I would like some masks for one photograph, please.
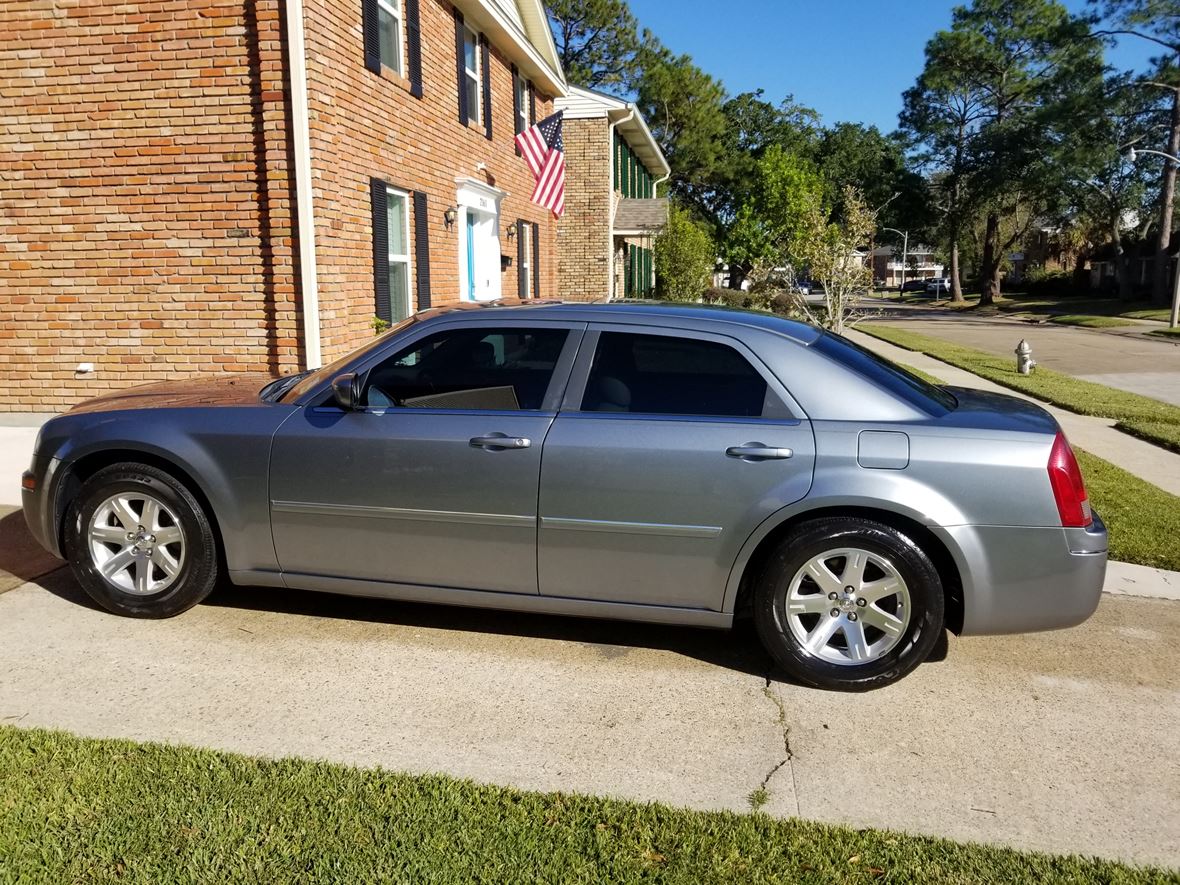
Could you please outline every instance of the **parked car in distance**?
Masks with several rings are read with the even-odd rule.
[[[223,573],[234,583],[501,609],[722,628],[750,615],[768,652],[793,677],[825,688],[860,689],[893,683],[927,658],[946,628],[960,634],[994,634],[1067,627],[1087,619],[1098,603],[1106,566],[1107,532],[1090,507],[1074,455],[1052,416],[1027,401],[974,390],[933,386],[841,337],[774,315],[723,308],[648,304],[525,304],[425,310],[329,366],[283,379],[247,375],[165,382],[98,396],[45,423],[21,487],[30,532],[48,550],[67,559],[85,592],[111,612],[142,618],[174,616],[203,600]]]
[[[931,294],[937,297],[943,295],[950,293],[950,282],[948,278],[939,277],[927,280],[925,290],[927,294]]]
[[[903,293],[910,292],[926,292],[926,279],[914,279],[906,281],[899,286],[899,292]]]

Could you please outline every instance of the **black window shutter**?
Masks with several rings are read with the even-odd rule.
[[[533,254],[532,258],[533,294],[534,298],[541,298],[540,283],[540,248],[539,225],[534,223],[532,226],[532,248]]]
[[[414,213],[414,228],[415,270],[418,310],[425,310],[431,306],[429,231],[429,220],[427,194],[416,190],[413,195]]]
[[[377,74],[381,74],[380,43],[377,0],[361,0],[362,14],[364,57],[364,64],[367,69]]]
[[[534,125],[537,121],[536,114],[536,95],[532,84],[530,83],[528,87],[529,99],[529,116],[530,126]]]
[[[421,39],[419,0],[404,0],[405,24],[407,44],[407,72],[411,87],[411,94],[420,99],[423,95]]]
[[[457,61],[458,107],[459,120],[463,125],[467,125],[468,115],[464,54],[464,21],[462,13],[456,8],[454,12]]]
[[[491,140],[493,136],[490,55],[489,43],[485,35],[480,34],[482,92],[483,113],[486,139]]]
[[[517,231],[517,240],[518,250],[517,257],[518,279],[518,296],[521,300],[528,296],[528,282],[525,270],[525,264],[527,260],[524,232],[529,223],[521,218],[516,221]]]
[[[373,177],[370,181],[372,215],[375,300],[375,316],[387,322],[392,322],[390,297],[388,225],[387,204],[387,187],[385,182]]]

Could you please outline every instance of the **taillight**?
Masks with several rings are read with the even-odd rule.
[[[1092,524],[1092,514],[1082,475],[1076,458],[1064,434],[1058,431],[1052,447],[1048,464],[1048,474],[1063,527],[1086,527]]]

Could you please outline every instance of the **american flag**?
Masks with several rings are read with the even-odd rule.
[[[564,145],[562,133],[563,111],[558,111],[516,136],[515,141],[536,180],[536,184],[531,199],[535,203],[551,210],[555,217],[560,218],[564,211]]]

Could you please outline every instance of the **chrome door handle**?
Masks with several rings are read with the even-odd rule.
[[[775,460],[788,459],[793,456],[793,450],[789,448],[768,446],[759,442],[752,442],[737,446],[732,446],[726,449],[727,456],[750,461]]]
[[[470,446],[495,451],[530,448],[531,440],[527,438],[507,436],[501,433],[492,433],[485,436],[472,437],[469,441]]]

